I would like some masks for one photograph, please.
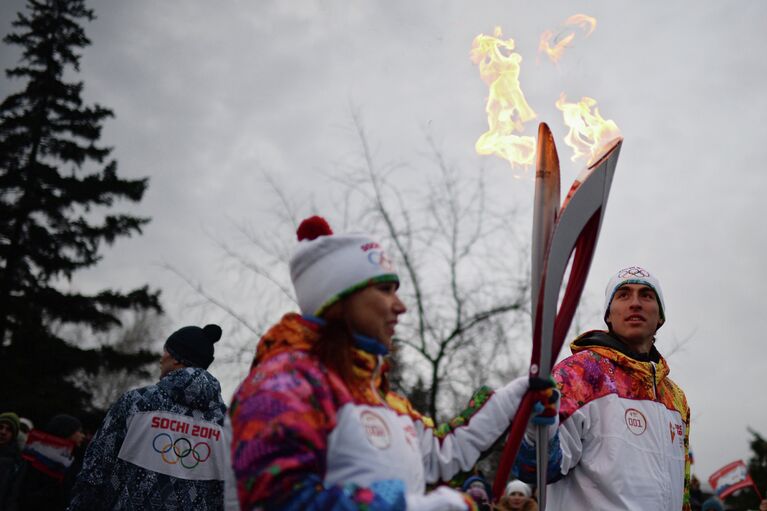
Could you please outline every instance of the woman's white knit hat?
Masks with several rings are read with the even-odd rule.
[[[342,235],[334,234],[325,220],[317,215],[303,220],[297,231],[299,243],[289,263],[291,277],[301,314],[320,316],[333,304],[356,291],[376,282],[399,282],[394,265],[379,243],[366,234],[350,234]]]
[[[513,492],[521,492],[524,496],[529,498],[532,494],[530,486],[523,482],[519,480],[514,480],[509,482],[505,490],[504,495],[509,495]]]

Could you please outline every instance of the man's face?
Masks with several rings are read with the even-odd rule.
[[[12,441],[15,435],[14,434],[13,429],[9,423],[2,421],[0,424],[0,445],[4,445]]]
[[[659,306],[655,290],[643,284],[624,284],[614,293],[610,306],[607,322],[612,326],[612,330],[636,351],[640,353],[648,353],[651,347],[654,335],[661,323]]]
[[[164,350],[160,362],[160,378],[162,378],[171,372],[184,366],[171,356],[167,351],[168,350]]]

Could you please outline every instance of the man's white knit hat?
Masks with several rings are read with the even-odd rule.
[[[530,497],[532,493],[530,486],[523,482],[519,480],[514,480],[509,482],[505,490],[504,495],[509,495],[513,492],[518,492],[522,493],[526,497]]]
[[[381,245],[365,234],[355,234],[339,235],[333,233],[328,224],[322,217],[314,216],[304,220],[296,231],[299,243],[289,263],[291,276],[301,314],[320,316],[333,304],[356,291],[376,282],[399,282],[393,263],[386,254]]]
[[[606,322],[609,313],[610,305],[616,291],[622,286],[626,284],[640,284],[645,285],[653,289],[656,295],[659,306],[660,320],[659,328],[665,321],[665,304],[661,288],[658,279],[648,271],[638,266],[634,266],[622,269],[611,278],[605,290],[604,317]]]

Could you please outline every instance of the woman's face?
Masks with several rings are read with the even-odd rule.
[[[522,492],[513,492],[509,494],[509,498],[512,510],[521,510],[527,499]]]
[[[375,339],[384,344],[387,348],[391,348],[393,338],[399,315],[405,312],[406,308],[397,295],[398,284],[394,282],[386,282],[371,285],[353,294],[344,301],[344,313],[347,323],[352,331]]]

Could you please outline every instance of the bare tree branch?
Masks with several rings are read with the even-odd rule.
[[[215,239],[214,241],[224,254],[238,262],[242,267],[247,269],[257,275],[268,281],[284,295],[290,302],[297,303],[290,288],[285,285],[274,277],[272,272],[254,261],[247,259],[232,249],[226,244]]]
[[[421,399],[419,405],[436,419],[437,406],[450,408],[467,397],[477,380],[505,379],[519,370],[515,341],[529,338],[529,315],[526,286],[527,238],[518,238],[509,220],[516,214],[488,193],[484,172],[475,170],[464,176],[447,158],[431,137],[427,137],[427,165],[410,166],[378,161],[359,112],[353,109],[351,118],[356,150],[323,174],[338,195],[317,195],[321,208],[315,208],[314,199],[295,201],[296,193],[267,175],[276,207],[270,209],[276,222],[234,224],[242,247],[217,236],[211,237],[232,268],[268,282],[265,302],[282,304],[285,296],[293,302],[291,287],[282,276],[295,240],[292,235],[299,218],[321,211],[337,210],[338,216],[330,224],[365,228],[390,240],[400,273],[401,293],[410,310],[397,329],[397,360],[419,371],[402,371],[399,388],[412,391]],[[216,306],[253,334],[259,332],[251,318],[237,313],[232,307],[174,268],[166,265],[207,303]],[[247,348],[239,356],[247,356]]]
[[[258,329],[252,325],[241,315],[236,312],[223,301],[214,297],[205,290],[201,284],[193,282],[192,280],[176,268],[167,263],[162,263],[161,267],[173,273],[181,279],[200,296],[204,298],[208,302],[223,311],[257,336],[260,336]]]
[[[522,306],[518,303],[511,304],[507,304],[495,307],[491,309],[480,312],[474,315],[465,322],[459,325],[446,337],[445,342],[447,343],[469,331],[476,326],[497,315],[512,311],[519,310]]]
[[[413,288],[418,312],[418,336],[424,350],[426,345],[426,332],[428,328],[425,319],[424,303],[419,276],[412,261],[411,256],[404,246],[388,210],[385,206],[382,197],[379,179],[376,173],[367,139],[358,113],[354,112],[353,118],[365,160],[369,179],[374,191],[376,208],[385,224],[390,235],[403,261]]]

